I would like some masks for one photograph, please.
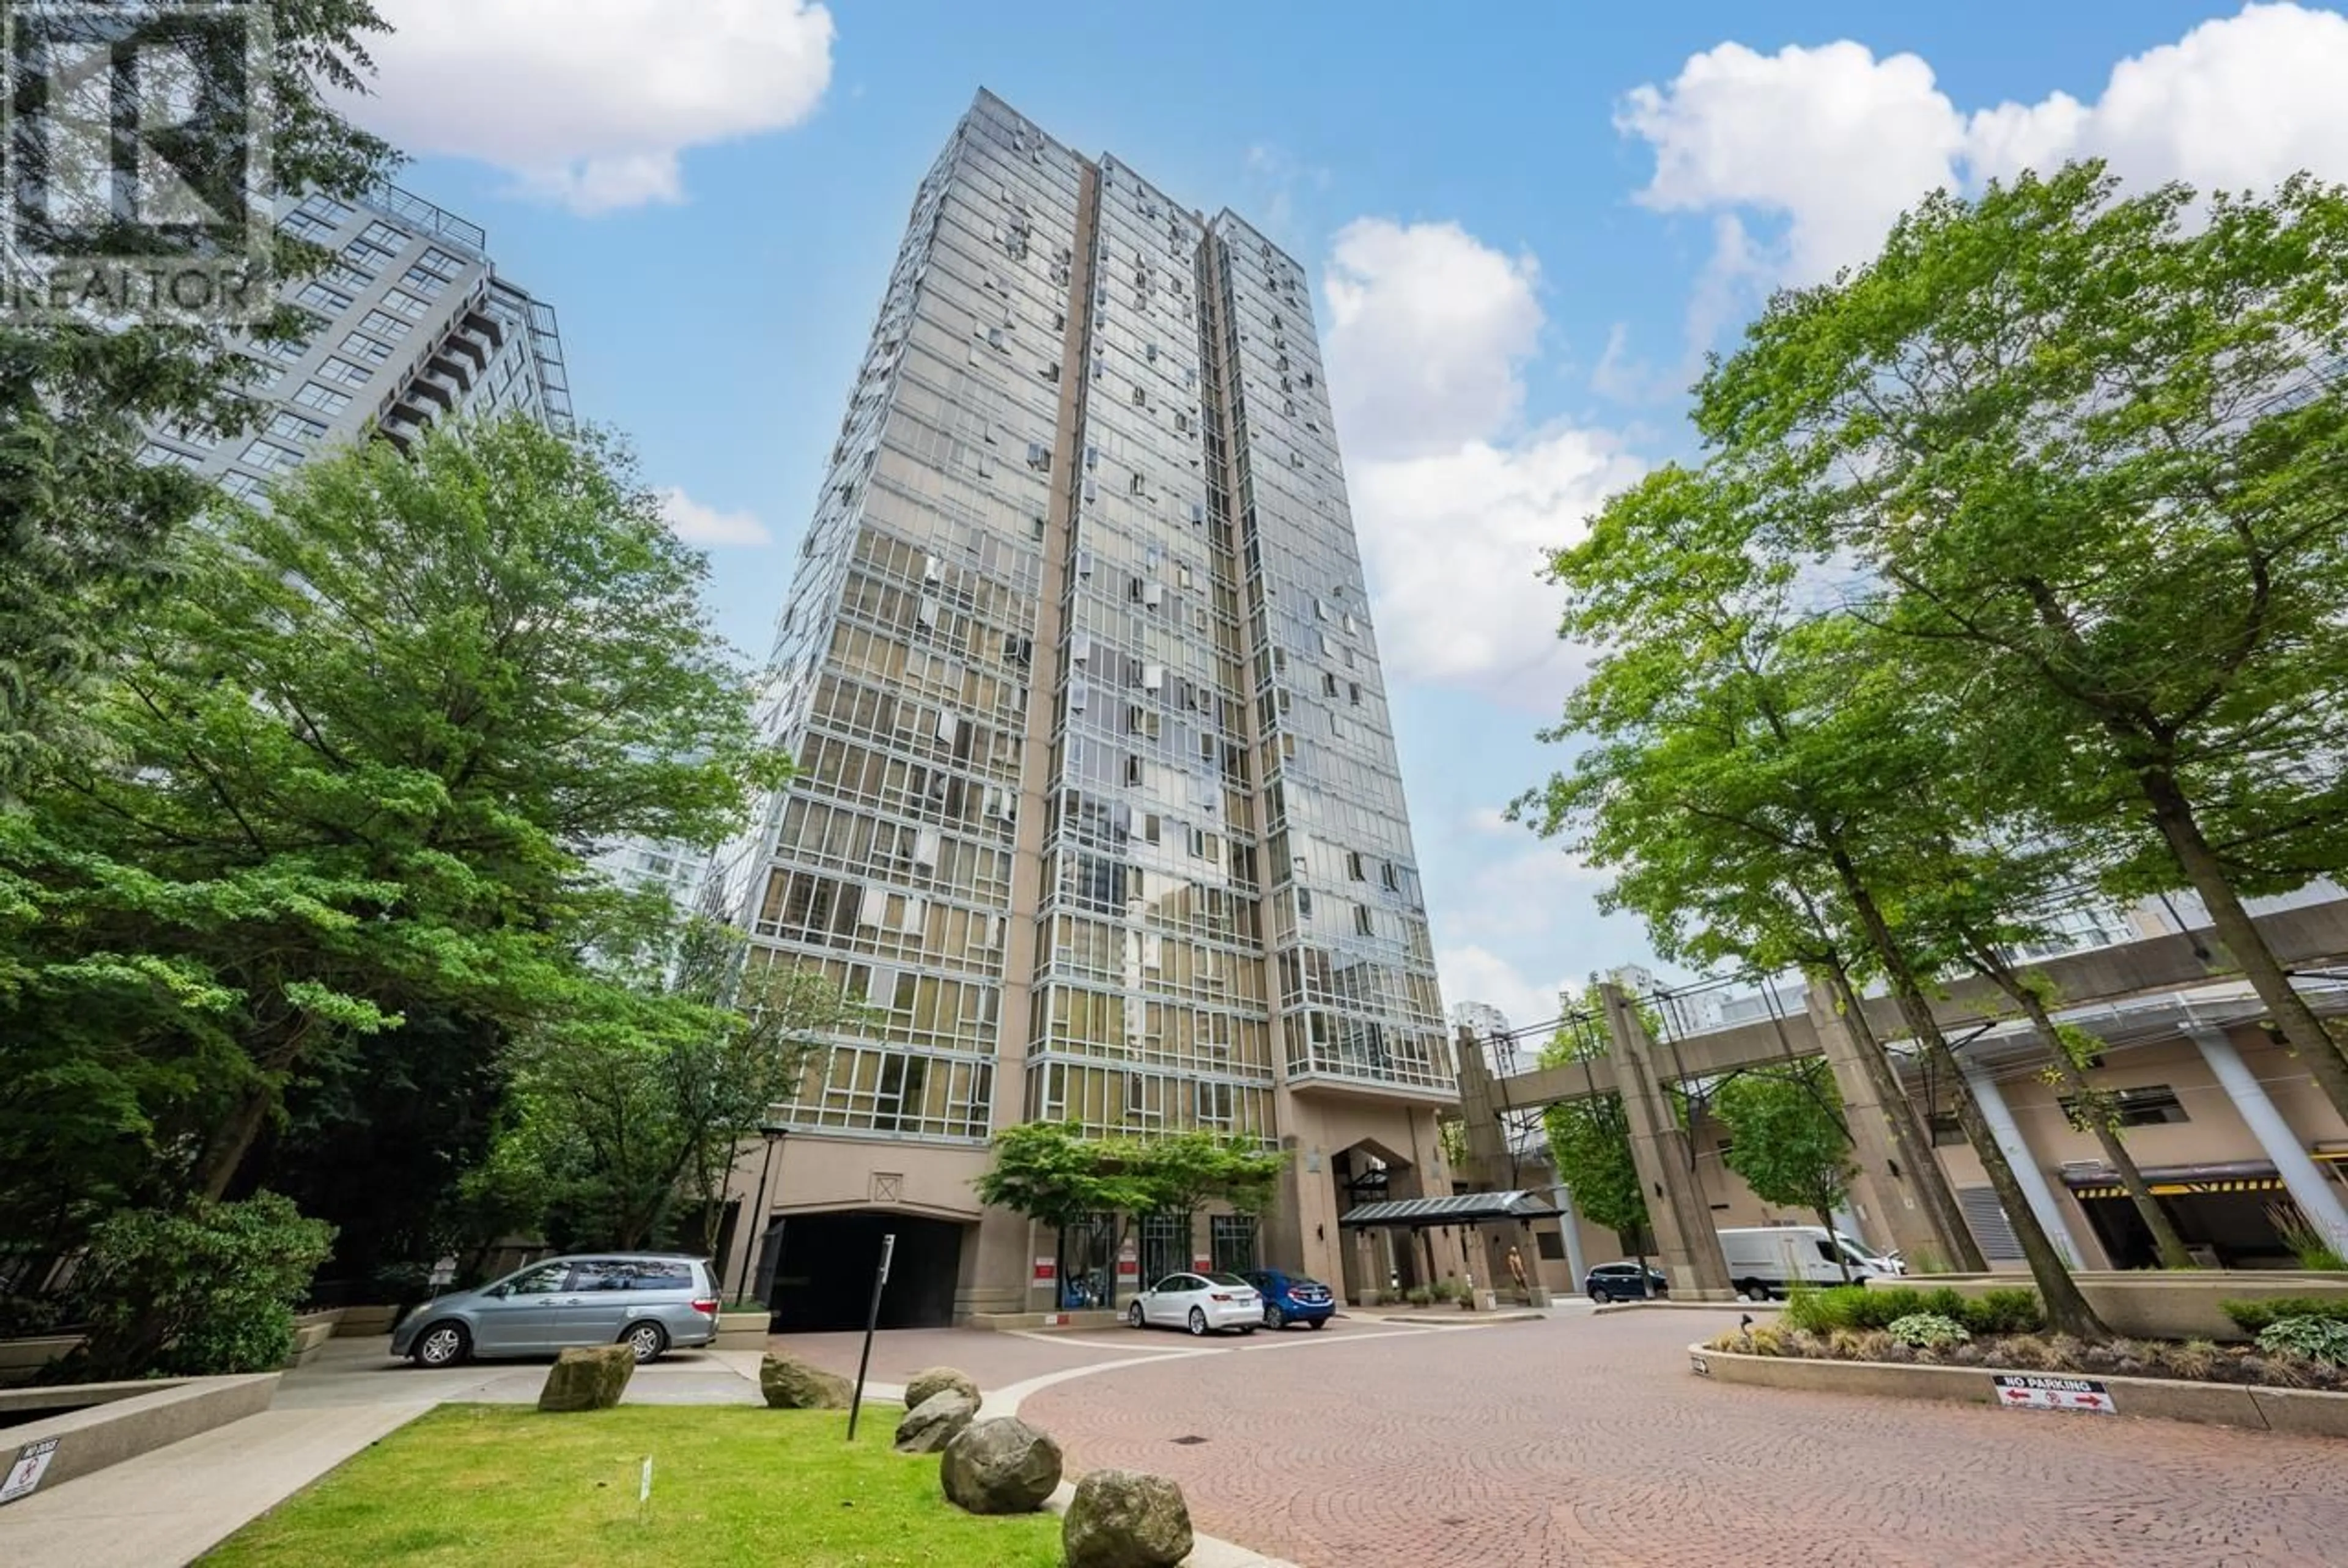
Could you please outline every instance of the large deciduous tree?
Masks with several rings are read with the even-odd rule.
[[[582,962],[625,897],[588,869],[587,857],[623,836],[715,843],[779,767],[756,738],[745,674],[709,628],[699,597],[706,563],[676,541],[623,455],[599,438],[565,439],[521,419],[434,436],[408,460],[382,446],[318,460],[277,491],[271,510],[233,509],[178,542],[175,592],[123,631],[124,655],[88,712],[91,743],[46,756],[0,831],[0,1026],[11,1065],[0,1085],[0,1212],[14,1232],[68,1245],[96,1210],[239,1189],[251,1150],[298,1090],[396,1061],[403,1030],[463,1030],[488,1058],[551,1020],[612,1012],[621,988]]]
[[[1736,876],[1735,862],[1718,868],[1733,907],[1780,900],[1788,879],[1820,889],[1834,929],[1885,982],[1912,1038],[1949,1082],[1956,1112],[2030,1264],[2053,1323],[2088,1338],[2103,1333],[2007,1160],[1931,1005],[1931,972],[1882,892],[1877,814],[1929,781],[1940,750],[1897,716],[1910,696],[1900,671],[1870,666],[1849,656],[1867,629],[1844,615],[1806,613],[1805,600],[1817,587],[1791,564],[1756,557],[1750,546],[1770,516],[1767,490],[1670,469],[1607,506],[1584,545],[1558,555],[1554,573],[1570,595],[1567,627],[1603,640],[1590,679],[1569,701],[1566,731],[1589,730],[1599,741],[1538,800],[1544,829],[1590,831],[1600,864],[1620,864],[1634,876],[1652,856],[1680,863],[1691,823],[1708,832],[1726,826],[1766,853],[1772,876]],[[1940,1225],[1967,1265],[1979,1255],[1960,1224]],[[1774,954],[1747,948],[1739,956],[1766,968]],[[1947,1186],[1936,1166],[1918,1176]],[[1736,935],[1714,938],[1735,951]]]
[[[1696,421],[1715,456],[1768,514],[1764,547],[1778,558],[1828,556],[1857,568],[1849,597],[1871,621],[1939,655],[1969,711],[2026,714],[2047,743],[2033,755],[2039,814],[2081,841],[2117,895],[2189,886],[2208,908],[2218,937],[2334,1106],[2348,1116],[2348,1062],[2254,925],[2245,897],[2295,887],[2348,864],[2348,793],[2340,739],[2348,681],[2348,191],[2300,176],[2264,197],[2166,187],[2126,195],[2098,164],[1993,186],[1973,201],[1934,195],[1898,223],[1876,261],[1827,286],[1782,295],[1699,388]]]

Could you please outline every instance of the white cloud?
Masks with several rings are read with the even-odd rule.
[[[1635,88],[1618,109],[1617,127],[1653,148],[1656,169],[1638,200],[1657,210],[1766,216],[1777,225],[1774,236],[1758,239],[1742,224],[1721,227],[1688,331],[1705,348],[1759,288],[1776,282],[1811,283],[1870,257],[1895,217],[1933,189],[1974,190],[1991,179],[2096,155],[2134,182],[2181,178],[2201,187],[2267,187],[2304,168],[2333,179],[2348,175],[2348,118],[2339,113],[2340,82],[2348,81],[2348,19],[2333,11],[2281,4],[2247,5],[2240,15],[2199,25],[2178,41],[2120,61],[2093,104],[2056,92],[2034,103],[2010,102],[1967,113],[1941,90],[1930,64],[1910,53],[1880,58],[1851,40],[1763,55],[1734,42],[1692,56],[1671,84]]]
[[[589,214],[685,197],[679,157],[685,149],[795,126],[814,112],[830,78],[833,23],[828,9],[808,0],[377,0],[395,33],[367,42],[379,69],[373,96],[350,106],[359,121],[408,152],[474,159],[512,172],[524,190]]]
[[[1385,219],[1361,219],[1337,233],[1323,285],[1332,307],[1327,355],[1348,456],[1390,458],[1441,454],[1506,430],[1518,416],[1524,395],[1518,365],[1535,353],[1544,316],[1536,296],[1538,266],[1529,255],[1508,256],[1479,242],[1455,223],[1396,224]]]
[[[1921,192],[1955,183],[1954,160],[1963,146],[1963,125],[1924,60],[1905,53],[1879,61],[1866,46],[1845,40],[1816,48],[1791,46],[1767,56],[1732,42],[1691,57],[1668,87],[1643,86],[1630,93],[1617,113],[1618,128],[1645,139],[1656,151],[1655,174],[1638,200],[1659,210],[1704,211],[1736,205],[1783,215],[1788,220],[1784,266],[1790,278],[1811,282],[1871,251],[1893,219]]]
[[[2328,9],[2281,4],[2247,5],[2240,15],[2199,25],[2177,42],[2118,62],[2096,104],[2085,106],[2059,92],[2032,106],[2005,104],[1972,117],[1968,157],[1975,181],[2091,153],[2107,158],[2127,177],[2149,180],[2181,179],[2201,188],[2265,188],[2303,169],[2334,179],[2348,177],[2348,118],[2341,113],[2343,82],[2348,82],[2348,17]]]
[[[1642,471],[1609,434],[1559,425],[1520,433],[1524,365],[1537,353],[1543,326],[1535,260],[1489,248],[1453,223],[1398,224],[1375,219],[1356,220],[1337,236],[1325,282],[1333,318],[1326,346],[1357,528],[1376,601],[1384,665],[1396,679],[1474,687],[1528,707],[1551,708],[1570,682],[1573,656],[1556,636],[1561,600],[1540,577],[1547,552],[1574,541],[1602,498]]]
[[[746,511],[723,512],[695,500],[679,487],[669,487],[657,493],[664,519],[682,541],[699,546],[766,546],[773,543],[770,531],[757,517]]]
[[[1441,949],[1436,954],[1442,992],[1447,1006],[1476,1001],[1499,1009],[1513,1030],[1558,1018],[1560,993],[1578,988],[1579,983],[1561,979],[1544,984],[1528,979],[1512,962],[1484,948],[1471,945]]]
[[[1611,492],[1636,479],[1643,466],[1606,433],[1560,426],[1508,446],[1475,440],[1447,453],[1397,461],[1366,461],[1351,464],[1354,518],[1376,597],[1384,666],[1406,680],[1477,686],[1522,707],[1553,709],[1580,667],[1575,651],[1558,637],[1563,598],[1540,576],[1548,552],[1580,540],[1588,518]]]

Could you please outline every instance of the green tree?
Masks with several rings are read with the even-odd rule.
[[[265,1192],[236,1204],[198,1200],[175,1210],[120,1210],[96,1227],[73,1286],[90,1330],[84,1347],[58,1368],[59,1375],[87,1381],[118,1380],[151,1374],[209,1375],[272,1371],[282,1367],[294,1342],[293,1314],[333,1243],[331,1228],[301,1216],[288,1199]]]
[[[1737,1072],[1717,1087],[1710,1105],[1731,1137],[1723,1161],[1765,1203],[1814,1214],[1830,1234],[1837,1230],[1834,1214],[1848,1200],[1857,1173],[1840,1099],[1826,1062],[1814,1057],[1782,1067]],[[1845,1281],[1849,1279],[1849,1263],[1837,1250]]]
[[[1113,1306],[1117,1288],[1116,1261],[1133,1215],[1147,1211],[1162,1197],[1130,1167],[1122,1141],[1087,1138],[1077,1124],[1036,1122],[1014,1125],[996,1134],[992,1144],[994,1163],[973,1185],[982,1202],[1022,1215],[1053,1232],[1056,1276],[1063,1283],[1071,1280],[1070,1233],[1098,1225],[1103,1216],[1112,1216],[1106,1257],[1086,1256],[1079,1260],[1087,1266],[1105,1266],[1107,1287],[1099,1305]]]
[[[1911,1036],[1949,1086],[1958,1117],[2030,1263],[2052,1324],[2085,1338],[2105,1335],[1997,1143],[1931,1002],[1931,953],[1900,927],[1879,815],[1907,793],[1927,787],[1941,753],[1900,717],[1913,697],[1902,671],[1851,658],[1869,631],[1851,616],[1805,611],[1814,587],[1790,564],[1759,556],[1750,546],[1770,515],[1771,495],[1730,478],[1668,470],[1608,505],[1582,546],[1559,555],[1555,573],[1571,595],[1566,627],[1602,639],[1606,649],[1568,705],[1568,731],[1586,727],[1602,740],[1546,792],[1544,826],[1612,822],[1606,853],[1634,867],[1658,844],[1673,857],[1685,821],[1734,825],[1831,896],[1832,926],[1886,984]],[[1969,1234],[1942,1209],[1940,1228],[1965,1265],[1979,1257]],[[1747,901],[1777,897],[1777,885],[1722,868]],[[1663,813],[1632,813],[1625,804],[1643,792],[1671,803]],[[1918,1167],[1919,1179],[1947,1185],[1937,1167]]]
[[[1897,675],[1844,658],[1854,625],[1806,613],[1816,585],[1751,548],[1756,524],[1750,495],[1710,473],[1667,466],[1607,503],[1581,545],[1554,556],[1550,573],[1569,593],[1564,632],[1604,650],[1546,740],[1580,746],[1570,765],[1514,807],[1543,835],[1562,836],[1612,877],[1601,903],[1640,914],[1661,957],[1707,968],[1726,961],[1766,974],[1797,967],[1828,988],[1857,1029],[1859,983],[1880,965],[1879,938],[1856,914],[1868,885],[1859,860],[1860,822],[1928,785],[1940,759],[1900,717],[1907,696]],[[1859,1058],[1946,1255],[1962,1268],[1985,1267],[1923,1127],[1886,1057],[1868,1049]]]
[[[176,592],[126,631],[125,657],[88,711],[92,744],[48,755],[0,828],[0,1028],[11,1070],[0,1078],[0,1219],[63,1246],[105,1206],[228,1194],[296,1085],[347,1067],[361,1043],[412,1027],[463,1027],[490,1051],[553,1018],[611,1016],[626,989],[583,961],[625,897],[588,870],[587,857],[623,835],[705,844],[722,838],[780,765],[756,739],[744,671],[710,630],[699,597],[706,562],[677,542],[621,453],[598,436],[570,441],[518,420],[431,436],[409,462],[382,446],[320,460],[294,477],[266,512],[235,509],[179,540]]]
[[[994,1163],[974,1184],[983,1204],[1006,1209],[1055,1230],[1076,1226],[1100,1214],[1128,1214],[1148,1208],[1156,1195],[1121,1162],[1119,1149],[1108,1141],[1087,1138],[1075,1123],[1037,1122],[1016,1124],[997,1133],[992,1143]]]
[[[532,1190],[561,1225],[567,1244],[628,1247],[677,1240],[714,1252],[724,1193],[741,1148],[798,1090],[805,1070],[835,1036],[867,1023],[867,1010],[843,999],[837,980],[817,968],[746,958],[740,933],[705,919],[680,923],[620,988],[599,974],[581,990],[581,1005],[523,1034],[516,1048],[514,1157],[498,1160],[499,1169],[528,1173],[506,1210],[523,1213]]]
[[[2208,907],[2218,937],[2334,1106],[2348,1115],[2348,1063],[2247,914],[2245,897],[2294,887],[2348,863],[2348,783],[2336,764],[2337,717],[2348,701],[2348,192],[2301,176],[2263,197],[2165,187],[2126,195],[2098,164],[1993,186],[1975,200],[1935,195],[1899,222],[1876,261],[1828,285],[1780,296],[1698,390],[1697,426],[1766,522],[1761,552],[1775,559],[1830,559],[1857,570],[1848,594],[1869,620],[1932,656],[1968,715],[2026,716],[2046,743],[2034,753],[2037,815],[2073,834],[2116,895],[2188,886]]]
[[[1288,1157],[1282,1153],[1266,1151],[1248,1142],[1200,1129],[1142,1139],[1120,1140],[1110,1145],[1110,1154],[1140,1186],[1142,1212],[1180,1216],[1187,1235],[1198,1212],[1211,1202],[1224,1201],[1241,1213],[1258,1213],[1270,1202]]]
[[[127,327],[0,321],[0,807],[9,802],[43,741],[69,727],[73,692],[174,578],[168,543],[212,497],[211,486],[180,467],[137,461],[150,425],[168,422],[215,437],[242,430],[262,405],[252,395],[280,366],[245,352],[247,344],[202,328],[149,323]],[[272,188],[249,193],[265,204],[283,191],[355,198],[387,173],[394,159],[386,144],[355,129],[330,105],[328,93],[359,89],[369,68],[362,41],[386,27],[368,0],[273,0]],[[221,125],[199,116],[178,129],[187,167],[234,167],[231,149],[208,149],[204,138],[244,135],[243,118]],[[332,258],[319,248],[280,238],[262,263],[262,276],[279,282],[321,270]],[[311,313],[285,306],[251,335],[251,345],[299,343],[317,328]],[[131,226],[119,243],[170,253],[179,240]],[[199,74],[242,70],[242,62],[188,56]],[[40,140],[18,138],[17,153],[37,158]]]

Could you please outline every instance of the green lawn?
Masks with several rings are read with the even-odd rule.
[[[573,1565],[788,1563],[816,1568],[1051,1568],[1061,1562],[1058,1519],[1048,1514],[1005,1518],[971,1517],[944,1501],[936,1456],[903,1457],[891,1450],[895,1409],[867,1409],[853,1448],[845,1442],[846,1415],[731,1407],[624,1406],[609,1411],[554,1416],[520,1406],[444,1406],[398,1431],[252,1524],[201,1561],[216,1568],[307,1568],[327,1563],[570,1568]],[[651,1507],[640,1512],[637,1498],[645,1457],[655,1461]]]

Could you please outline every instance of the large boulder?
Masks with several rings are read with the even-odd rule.
[[[974,1422],[949,1442],[944,1450],[940,1471],[944,1492],[950,1501],[973,1514],[1027,1513],[1040,1510],[1056,1488],[1062,1476],[1062,1456],[1057,1444],[1045,1434],[1011,1417]]]
[[[777,1409],[842,1409],[850,1406],[853,1390],[849,1379],[788,1356],[769,1353],[763,1358],[760,1368],[760,1388],[767,1406]]]
[[[537,1404],[541,1412],[560,1413],[608,1409],[619,1404],[636,1364],[632,1348],[623,1344],[563,1349],[550,1370]]]
[[[946,1388],[909,1409],[896,1429],[894,1442],[898,1451],[907,1453],[938,1452],[974,1421],[979,1408],[976,1399],[956,1389]]]
[[[1067,1568],[1174,1568],[1193,1548],[1193,1533],[1183,1495],[1172,1480],[1118,1469],[1090,1471],[1078,1482],[1064,1520],[1063,1541]]]
[[[975,1404],[982,1402],[981,1392],[974,1381],[958,1369],[938,1366],[917,1372],[904,1384],[903,1401],[909,1410],[922,1404],[934,1395],[950,1389],[960,1391]]]

